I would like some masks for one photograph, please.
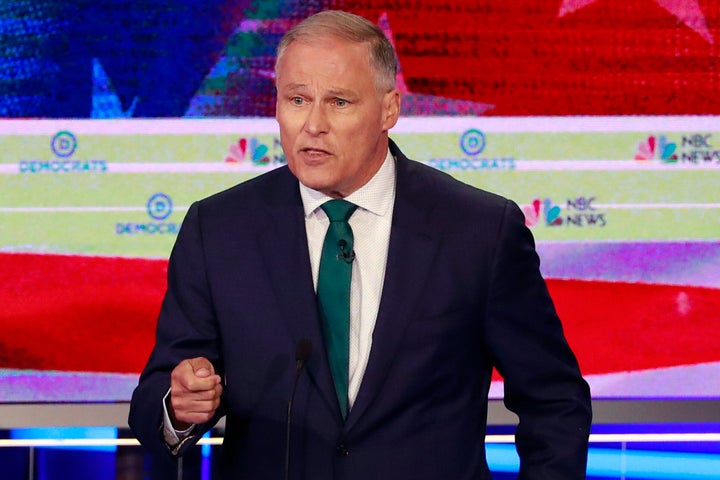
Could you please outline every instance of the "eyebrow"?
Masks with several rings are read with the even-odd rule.
[[[348,97],[353,98],[358,96],[358,95],[354,90],[348,89],[331,89],[327,92],[329,96]]]
[[[305,84],[297,83],[291,83],[283,87],[289,90],[296,90],[304,88],[308,85]]]

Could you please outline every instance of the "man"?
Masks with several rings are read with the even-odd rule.
[[[490,479],[484,448],[488,393],[493,365],[505,378],[505,404],[520,417],[515,441],[521,460],[520,479],[584,479],[590,416],[589,391],[566,340],[541,275],[533,240],[515,203],[458,182],[447,175],[407,159],[387,135],[399,116],[400,97],[394,83],[396,62],[392,48],[376,25],[344,12],[325,12],[312,16],[289,31],[280,43],[276,62],[277,116],[287,165],[191,206],[171,255],[166,296],[158,322],[156,345],[132,399],[130,424],[142,443],[152,450],[180,454],[224,414],[226,422],[222,465],[226,478],[279,479],[285,467],[293,479],[319,480],[332,479]],[[345,367],[337,368],[336,332],[325,291],[325,240],[343,220],[351,247],[341,237],[334,261],[352,265]],[[329,221],[325,202],[336,199],[352,202],[344,219]],[[290,422],[287,404],[293,398]]]

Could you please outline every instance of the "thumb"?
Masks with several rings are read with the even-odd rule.
[[[199,357],[188,360],[193,370],[194,376],[202,378],[207,378],[215,373],[214,367],[208,359],[204,357]]]

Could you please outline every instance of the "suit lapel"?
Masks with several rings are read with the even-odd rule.
[[[258,250],[265,264],[277,302],[292,338],[293,347],[302,339],[309,339],[313,346],[311,355],[305,368],[331,409],[339,410],[322,336],[309,258],[303,208],[295,177],[288,172],[288,178],[273,192],[268,192],[269,204],[267,215],[267,224],[258,231]]]
[[[426,194],[422,185],[417,182],[416,172],[409,173],[410,163],[391,143],[392,152],[397,158],[397,181],[396,194],[385,279],[377,318],[373,334],[371,351],[367,367],[355,402],[349,413],[345,427],[349,430],[358,420],[379,392],[386,377],[412,315],[412,311],[423,291],[423,286],[430,271],[431,262],[438,245],[437,235],[433,236],[431,231],[432,225],[427,221],[434,205],[428,203]],[[409,176],[413,176],[412,186],[408,180]]]

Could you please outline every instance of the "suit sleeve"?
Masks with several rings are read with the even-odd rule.
[[[496,367],[504,379],[505,391],[504,399],[506,407],[518,415],[519,422],[516,434],[516,445],[520,459],[520,480],[576,480],[585,478],[586,472],[588,440],[591,418],[591,404],[589,388],[581,376],[576,359],[564,336],[561,324],[539,269],[539,261],[532,236],[517,205],[508,201],[499,231],[488,302],[486,339]]]
[[[163,414],[163,398],[170,386],[170,373],[182,360],[201,356],[208,358],[213,364],[217,373],[223,377],[223,365],[220,351],[218,333],[207,275],[198,203],[191,206],[184,220],[171,254],[168,269],[167,288],[158,319],[155,345],[146,366],[141,374],[138,385],[133,393],[130,408],[129,425],[141,443],[151,452],[168,454],[170,451],[163,438],[162,430]],[[183,443],[180,451],[173,454],[181,454],[217,422],[222,414],[222,405],[214,420],[198,427],[195,435]]]

